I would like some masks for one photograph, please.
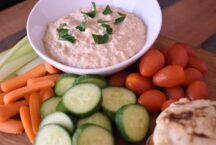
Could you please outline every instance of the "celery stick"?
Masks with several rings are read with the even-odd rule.
[[[45,63],[44,62],[44,60],[39,57],[37,57],[37,58],[33,60],[21,68],[15,73],[18,75],[20,75],[28,71],[39,64]]]
[[[0,54],[0,62],[1,60],[4,56],[5,55],[8,53],[9,49],[8,50],[2,51]]]
[[[26,54],[34,51],[31,46],[29,42],[26,43],[21,47],[17,50],[17,52],[8,59],[9,60],[5,62],[7,63],[10,62]]]
[[[18,49],[24,45],[24,44],[28,42],[28,41],[27,37],[25,37],[17,43],[14,47],[9,50],[7,54],[3,56],[3,57],[0,61],[0,67],[2,67],[6,62],[6,60],[7,62],[9,58],[16,53]]]
[[[14,73],[23,66],[32,60],[37,57],[36,53],[32,52],[30,53],[25,55],[9,63],[8,63],[1,68],[0,71],[0,81],[4,80],[6,78],[10,75]]]
[[[0,82],[0,83],[6,80],[8,80],[16,76],[16,73],[13,73],[11,74],[3,80],[1,81]]]

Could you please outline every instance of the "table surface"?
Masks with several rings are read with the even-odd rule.
[[[161,36],[162,35],[167,37],[160,36],[156,43],[156,47],[168,47],[172,45],[175,41],[172,40],[178,41],[185,42],[192,45],[197,47],[201,46],[207,42],[210,37],[216,33],[216,0],[174,0],[171,5],[166,6],[163,10],[163,24],[161,32]],[[4,10],[0,12],[0,51],[7,49],[25,35],[25,26],[28,15],[31,9],[38,0],[26,0],[14,6]],[[209,66],[209,71],[206,76],[206,80],[209,85],[212,97],[216,96],[216,81],[215,77],[216,71],[216,54],[206,51],[202,49],[198,49],[197,52],[198,56],[204,60]],[[25,135],[11,135],[0,133],[0,145],[31,145]],[[117,145],[127,145],[120,141]],[[167,1],[167,0],[158,0],[161,1]],[[142,143],[138,145],[145,145]]]

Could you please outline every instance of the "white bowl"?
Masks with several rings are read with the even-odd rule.
[[[122,70],[130,65],[140,58],[151,46],[154,42],[159,34],[161,27],[162,23],[162,19],[161,10],[157,1],[158,0],[43,0],[39,0],[32,10],[28,18],[27,25],[27,33],[30,43],[39,56],[57,68],[63,71],[68,73],[83,74],[91,74],[108,75]],[[92,1],[93,1],[98,5],[107,5],[107,4],[119,7],[125,10],[133,13],[142,19],[145,23],[147,27],[147,39],[145,44],[139,52],[129,59],[120,63],[110,66],[102,68],[92,69],[82,69],[69,66],[63,64],[56,61],[49,56],[46,52],[44,48],[42,40],[46,27],[48,23],[57,19],[58,18],[68,14],[78,9],[85,7],[90,7]]]

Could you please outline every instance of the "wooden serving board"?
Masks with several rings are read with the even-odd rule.
[[[216,100],[216,54],[206,51],[202,49],[197,49],[197,55],[207,63],[209,67],[209,70],[207,74],[206,75],[206,82],[208,83],[211,93],[211,98],[215,100]],[[13,135],[2,133],[0,133],[0,145],[31,145],[31,144],[28,140],[25,134],[19,135]],[[156,44],[155,44],[157,48],[170,47],[175,41],[165,37],[161,36],[160,36],[156,42]],[[117,145],[131,145],[131,143],[125,143],[121,138],[119,135],[115,135]],[[154,121],[156,117],[157,116],[152,116],[151,120],[151,126],[154,127]],[[145,145],[145,141],[142,142],[137,144],[133,144],[136,145]],[[116,134],[116,132],[113,133]]]

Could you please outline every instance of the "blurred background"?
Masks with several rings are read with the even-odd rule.
[[[197,47],[201,47],[209,51],[216,52],[216,0],[158,0],[163,12],[163,24],[161,34],[165,36],[178,41],[187,43]],[[0,24],[1,22],[0,29],[0,50],[4,49],[22,37],[26,34],[25,29],[25,24],[29,13],[34,4],[38,1],[36,0],[0,0]]]

